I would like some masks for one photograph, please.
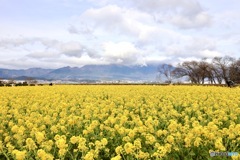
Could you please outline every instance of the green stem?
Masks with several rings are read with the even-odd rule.
[[[3,153],[2,151],[3,155],[8,159],[6,160],[10,160],[10,159],[7,154],[3,151]]]
[[[69,153],[72,159],[75,159],[73,155],[74,154],[71,154],[69,150],[67,152]]]
[[[123,160],[126,160],[123,154],[120,154],[123,156]]]

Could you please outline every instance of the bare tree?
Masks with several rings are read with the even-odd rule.
[[[14,79],[12,78],[10,78],[7,83],[11,85],[15,84],[16,83]]]
[[[4,86],[4,82],[2,78],[0,78],[0,86]]]
[[[180,63],[178,66],[178,67],[175,68],[172,73],[175,78],[181,78],[185,76],[188,76],[187,71],[184,69],[180,67],[179,68]]]
[[[240,59],[237,60],[230,65],[229,70],[229,79],[236,83],[240,83]]]
[[[199,73],[200,73],[199,63],[196,61],[186,61],[181,64],[179,64],[179,68],[180,67],[183,74],[184,75],[188,76],[190,81],[192,82],[190,83],[200,83],[201,79],[201,77]]]
[[[200,79],[200,81],[203,85],[204,83],[206,78],[210,79],[209,78],[210,75],[212,75],[208,72],[210,72],[210,68],[209,64],[206,60],[206,58],[204,58],[199,62],[198,63],[198,69],[199,71],[198,75]]]
[[[178,75],[183,77],[184,76],[188,76],[188,77],[192,84],[193,83],[200,84],[204,84],[206,79],[208,79],[210,83],[216,83],[215,78],[214,69],[213,71],[214,67],[211,63],[207,62],[207,60],[208,59],[204,58],[200,61],[186,61],[180,64],[179,65],[178,69],[177,69],[173,72]]]
[[[3,80],[4,79],[0,78],[0,84],[3,84]]]
[[[213,64],[209,63],[208,62],[207,76],[208,79],[211,84],[214,84],[212,83],[216,84],[215,75],[214,68]],[[220,79],[218,82],[220,82],[219,85],[221,83]]]
[[[37,84],[37,80],[35,80],[35,79],[31,77],[27,77],[27,79],[26,80],[29,85],[36,85]]]
[[[173,72],[175,68],[170,64],[163,64],[159,66],[158,69],[158,74],[159,72],[160,76],[162,75],[166,78],[166,82],[168,83],[172,83],[173,79],[174,79],[174,75]]]
[[[214,57],[212,61],[212,62],[214,66],[214,72],[216,77],[220,83],[221,85],[221,80],[224,80],[226,84],[229,78],[229,69],[231,65],[235,62],[235,59],[234,58],[229,56],[224,56],[226,57]]]
[[[172,82],[173,79],[180,78],[186,76],[188,77],[191,82],[192,83],[199,84],[203,84],[208,80],[210,84],[217,83],[221,84],[224,82],[229,85],[230,84],[236,83],[240,83],[240,59],[236,60],[235,58],[228,56],[224,56],[226,57],[215,57],[212,59],[212,63],[208,62],[206,58],[201,59],[203,60],[197,61],[185,61],[179,64],[178,63],[178,67],[172,67],[174,66],[168,64],[160,65],[158,69],[159,74],[163,75],[167,80],[168,82]]]

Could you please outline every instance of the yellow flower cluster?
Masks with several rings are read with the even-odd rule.
[[[197,86],[156,86],[113,85],[109,86],[105,85],[78,85],[80,86],[69,85],[55,86],[17,87],[1,87],[0,106],[0,158],[21,160],[30,159],[46,160],[59,159],[63,160],[68,159],[76,160],[81,159],[91,160],[96,159],[110,159],[114,160],[127,159],[210,159],[210,151],[223,152],[240,152],[240,88],[211,87]],[[240,156],[235,155],[231,159],[238,159]],[[218,157],[224,159],[229,157]]]

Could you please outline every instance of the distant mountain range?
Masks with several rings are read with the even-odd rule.
[[[112,65],[86,65],[82,67],[69,67],[69,66],[61,68],[55,69],[51,69],[35,68],[15,70],[13,69],[0,69],[0,78],[5,79],[25,80],[33,78],[33,79],[44,80],[72,80],[76,81],[81,80],[106,80],[104,81],[111,80],[124,80],[135,81],[139,80],[148,81],[154,81],[156,80],[157,72],[157,65],[137,66],[129,66],[110,64]]]

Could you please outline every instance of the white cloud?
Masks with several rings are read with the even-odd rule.
[[[84,65],[95,64],[109,64],[109,62],[102,58],[95,58],[91,57],[87,54],[84,54],[80,57],[71,57],[63,55],[64,56],[59,57],[58,62],[61,62],[62,64],[62,66],[75,66],[80,67]]]
[[[189,38],[189,42],[186,46],[186,50],[193,52],[193,51],[206,50],[215,50],[216,48],[216,44],[215,40],[208,37],[194,37],[190,39]]]
[[[188,29],[189,28],[193,28],[208,27],[211,22],[211,17],[203,8],[197,0],[137,0],[139,1],[131,0],[123,0],[119,2],[120,1],[109,0],[105,0],[103,4],[101,0],[101,4],[112,6],[120,6],[126,10],[133,10],[131,9],[137,10],[143,14],[147,14],[153,17],[156,21],[157,22],[159,22],[167,24],[171,24],[177,27],[182,28]],[[108,15],[115,15],[116,12],[112,12],[112,11],[113,10],[109,9]],[[100,1],[95,1],[93,2],[97,3]],[[128,15],[132,16],[132,13]]]
[[[24,45],[28,43],[35,43],[37,40],[34,38],[29,39],[19,38],[12,39],[6,38],[8,39],[1,39],[0,42],[0,46],[3,47],[7,48],[12,47],[18,47]]]
[[[80,24],[81,28],[83,25],[87,26],[88,30],[94,30],[95,32],[107,34],[123,34],[129,36],[137,36],[143,27],[146,26],[151,25],[153,22],[153,17],[150,15],[146,13],[133,9],[120,8],[119,6],[113,5],[109,5],[104,7],[96,9],[90,9],[85,12],[80,16],[79,21],[81,22]]]
[[[36,59],[23,57],[21,58],[10,58],[2,60],[1,58],[0,63],[2,68],[16,69],[25,69],[37,67],[46,68],[58,68],[66,65],[62,64],[58,61],[52,59],[52,61]]]
[[[51,51],[41,51],[37,52],[34,52],[27,55],[27,57],[35,59],[49,59],[56,58],[54,59],[58,58],[59,54],[57,52]]]
[[[217,6],[215,1],[200,0],[116,0],[59,0],[43,0],[43,2],[36,2],[39,6],[37,13],[34,12],[36,8],[30,7],[20,13],[18,12],[10,12],[11,5],[16,5],[8,1],[3,1],[4,5],[0,9],[0,13],[9,13],[0,17],[1,21],[0,32],[0,57],[4,62],[0,66],[7,65],[17,67],[31,65],[40,67],[43,66],[49,67],[82,65],[87,63],[94,64],[101,64],[118,63],[131,65],[132,64],[142,64],[156,62],[170,62],[175,64],[182,59],[219,56],[223,56],[228,53],[235,56],[239,56],[239,29],[240,25],[239,18],[240,13],[238,7],[239,2],[235,1],[227,2],[223,0],[219,0]],[[50,10],[41,14],[42,10],[46,6]],[[36,5],[32,1],[26,0],[26,4]],[[12,7],[23,9],[24,5]]]
[[[83,34],[90,35],[91,35],[93,31],[92,29],[91,29],[86,25],[82,23],[81,25],[77,25],[79,26],[77,27],[73,25],[70,25],[68,28],[69,33],[74,34],[81,34],[85,35]]]
[[[122,3],[114,1],[105,1],[104,6],[97,8],[92,8],[83,13],[78,20],[78,29],[84,26],[90,30],[92,30],[94,35],[98,37],[99,41],[111,42],[111,44],[117,44],[124,41],[134,45],[138,48],[138,52],[144,53],[146,55],[151,53],[151,56],[158,54],[162,56],[186,56],[192,54],[199,54],[199,52],[192,52],[185,51],[185,47],[193,40],[190,36],[182,34],[168,27],[168,25],[162,24],[156,21],[156,16],[160,15],[163,16],[163,20],[168,20],[168,22],[176,25],[181,28],[189,28],[204,27],[208,24],[210,20],[207,13],[203,12],[201,6],[194,0],[189,3],[184,0],[179,3],[175,0],[169,1],[160,1],[139,1],[138,8],[131,6],[132,1]],[[133,58],[127,53],[129,62],[136,63],[137,58]],[[125,53],[131,52],[130,47],[125,47]],[[117,62],[126,63],[125,61],[118,57]],[[109,53],[108,55],[112,54],[112,58],[117,54],[107,50]],[[157,9],[152,8],[153,11],[148,10],[153,4]],[[102,50],[106,51],[106,44],[104,44]],[[193,47],[200,44],[193,44]],[[204,48],[205,44],[199,48]],[[140,61],[144,63],[145,59]],[[177,17],[178,12],[181,14]],[[154,49],[154,53],[150,52]],[[124,5],[124,8],[119,6]],[[145,9],[140,8],[145,6]],[[115,47],[119,50],[120,47]],[[170,14],[164,13],[169,12]],[[108,46],[107,48],[112,48]]]
[[[138,53],[138,51],[133,44],[126,42],[112,43],[114,42],[108,42],[103,44],[104,54],[105,55],[109,57],[115,57],[122,58],[126,58],[126,57],[134,55]]]
[[[71,25],[70,25],[68,29],[69,33],[74,34],[78,34],[79,32],[79,31],[75,26]]]
[[[217,51],[205,50],[201,51],[200,50],[199,55],[202,57],[207,57],[210,58],[208,57],[212,58],[216,57],[223,56],[223,54]]]
[[[0,47],[9,48],[9,49],[19,47],[23,47],[29,45],[33,46],[34,45],[42,45],[40,46],[45,47],[47,48],[55,45],[59,43],[57,40],[53,40],[45,38],[35,38],[37,37],[31,38],[19,37],[17,38],[4,38],[0,40]]]
[[[209,15],[205,12],[201,12],[193,16],[188,16],[176,15],[171,18],[171,20],[172,24],[173,24],[181,28],[187,29],[190,28],[200,28],[208,26],[211,24],[211,19]]]
[[[202,9],[199,3],[195,0],[156,0],[147,0],[149,1],[143,0],[139,0],[136,4],[136,1],[132,0],[132,5],[137,5],[139,9],[145,10],[149,12],[159,12],[163,11],[164,12],[168,11],[173,12],[182,12],[186,14],[193,14],[202,10]]]
[[[128,42],[123,42],[115,43],[111,42],[107,42],[103,44],[103,57],[104,57],[112,62],[116,62],[124,64],[128,64],[141,63],[139,62],[143,63],[142,60],[143,56],[140,50],[138,49],[132,44]]]
[[[88,10],[80,16],[79,20],[81,20],[81,24],[88,26],[92,26],[92,30],[94,30],[95,34],[100,39],[103,41],[113,41],[115,42],[126,41],[137,44],[141,48],[145,48],[146,45],[153,45],[159,48],[161,46],[168,45],[182,40],[185,36],[168,28],[167,27],[156,22],[151,14],[134,9],[121,8],[115,5],[109,5],[104,7],[96,9],[92,9]]]
[[[76,42],[69,42],[61,44],[59,50],[61,51],[59,52],[67,56],[74,57],[81,57],[84,52],[86,52],[84,48],[80,43]]]
[[[192,56],[188,56],[190,57],[184,57],[186,58],[179,57],[178,59],[178,63],[181,63],[185,61],[198,61],[202,59],[200,58],[199,58]]]
[[[133,0],[124,0],[120,1],[116,0],[101,0],[103,1],[95,0],[88,0],[95,4],[97,4],[101,6],[109,5],[110,4],[114,4],[123,7],[130,7],[128,8],[136,7],[142,10],[150,12],[158,12],[162,10],[171,10],[175,9],[176,10],[180,8],[188,12],[194,13],[195,12],[201,10],[201,7],[197,0],[146,0],[137,0],[139,1]]]
[[[93,50],[87,49],[88,48],[79,42],[75,41],[73,41],[63,42],[55,40],[40,38],[26,38],[22,37],[22,38],[11,39],[9,38],[0,40],[0,48],[11,50],[17,49],[20,50],[31,52],[26,55],[33,58],[40,58],[55,57],[62,54],[67,55],[65,56],[79,57],[84,53],[89,54],[91,57],[93,54]]]
[[[165,52],[167,53],[166,55],[174,57],[183,58],[185,58],[183,59],[190,57],[192,60],[192,57],[195,57],[196,59],[205,57],[210,58],[217,56],[223,56],[222,52],[218,51],[217,49],[217,45],[215,41],[216,40],[209,37],[204,37],[200,36],[202,37],[191,37],[185,38],[184,42],[182,43],[175,43],[171,45],[167,46],[166,45]]]

